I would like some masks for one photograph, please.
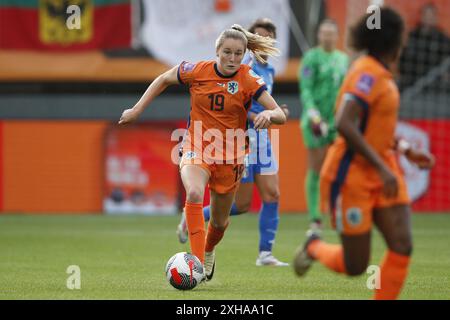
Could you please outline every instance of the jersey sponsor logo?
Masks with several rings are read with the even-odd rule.
[[[227,90],[229,93],[234,95],[234,94],[238,92],[239,88],[238,82],[234,81],[231,81],[227,83]]]
[[[186,62],[186,63],[183,64],[183,72],[187,72],[191,71],[195,68],[196,64]]]
[[[223,88],[225,88],[226,85],[223,83],[217,83],[217,85]]]
[[[350,226],[355,227],[359,226],[362,222],[362,215],[361,210],[360,208],[352,207],[354,208],[349,208],[346,212],[346,218],[347,222]]]
[[[357,84],[357,89],[362,92],[369,95],[373,87],[375,80],[373,76],[366,74],[362,74]]]

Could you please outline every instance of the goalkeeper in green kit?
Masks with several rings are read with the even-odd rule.
[[[309,50],[304,56],[299,72],[301,99],[303,107],[301,119],[301,127],[303,135],[303,139],[308,151],[308,169],[306,179],[306,189],[308,211],[311,229],[321,229],[320,195],[319,176],[328,146],[334,141],[336,134],[334,115],[335,100],[348,67],[348,58],[345,53],[335,50],[338,38],[338,26],[333,20],[327,19],[319,25],[318,39],[319,43],[318,47]]]

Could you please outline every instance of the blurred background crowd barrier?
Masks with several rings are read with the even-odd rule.
[[[336,20],[340,30],[340,49],[345,51],[346,27],[367,10],[368,5],[385,3],[399,10],[407,22],[409,39],[396,75],[402,92],[401,121],[397,132],[419,146],[430,150],[437,156],[437,166],[430,172],[420,172],[402,161],[416,212],[441,212],[450,210],[450,0],[392,0],[380,1],[358,0],[46,0],[0,0],[0,213],[121,213],[176,214],[184,200],[177,167],[171,160],[171,150],[176,143],[169,139],[173,130],[186,127],[190,107],[187,89],[181,86],[170,88],[147,109],[140,123],[120,129],[116,124],[124,108],[132,106],[156,76],[184,60],[215,59],[214,41],[220,32],[235,22],[247,27],[258,17],[270,17],[278,27],[278,44],[283,53],[274,63],[277,71],[274,94],[278,102],[288,104],[291,110],[290,121],[280,129],[280,212],[305,212],[304,177],[306,170],[306,154],[299,128],[299,118],[302,108],[299,98],[298,71],[303,53],[316,44],[315,34],[320,21],[327,16]],[[259,196],[255,192],[252,209],[258,210]]]

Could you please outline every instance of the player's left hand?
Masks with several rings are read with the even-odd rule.
[[[254,128],[257,130],[261,129],[265,129],[269,128],[272,123],[271,122],[271,112],[270,110],[266,110],[261,112],[255,117],[254,122]]]
[[[434,166],[435,162],[435,158],[433,155],[423,151],[417,150],[411,148],[405,155],[409,161],[415,164],[421,169],[430,169]]]

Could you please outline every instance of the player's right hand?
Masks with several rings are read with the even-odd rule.
[[[139,114],[134,108],[130,108],[132,109],[127,109],[123,112],[121,117],[118,123],[119,125],[123,125],[134,122],[138,118]]]
[[[265,129],[269,128],[272,123],[271,122],[271,116],[272,114],[271,110],[264,110],[257,115],[254,120],[254,128],[257,130],[261,129]]]
[[[386,167],[385,167],[378,171],[383,184],[383,194],[388,198],[392,198],[397,196],[399,187],[398,186],[398,182],[396,177],[392,172],[391,170]]]

